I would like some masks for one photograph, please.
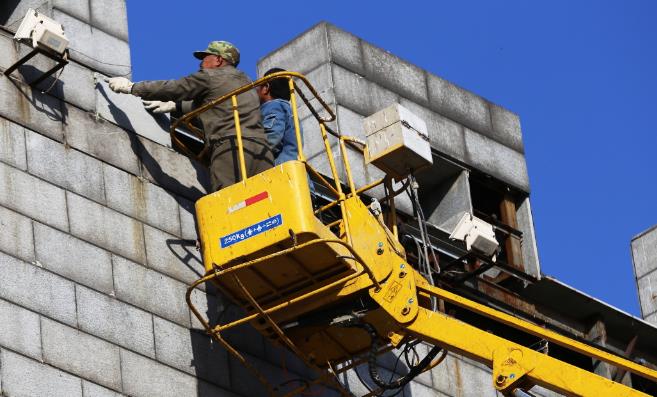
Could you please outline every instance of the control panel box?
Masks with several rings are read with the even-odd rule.
[[[432,164],[431,148],[426,123],[407,109],[398,104],[394,104],[364,119],[364,128],[367,146],[365,152],[366,163],[371,163],[397,180],[401,179],[413,172]]]

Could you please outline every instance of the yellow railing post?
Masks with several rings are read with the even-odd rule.
[[[352,196],[356,196],[356,191],[351,170],[350,164],[348,158],[346,146],[343,137],[340,137],[339,141],[341,154],[342,159],[350,189]]]
[[[290,102],[292,110],[293,115],[293,119],[297,144],[298,150],[298,161],[305,161],[305,157],[303,153],[303,141],[301,135],[297,106],[295,88],[293,79],[290,77],[288,77],[288,82],[290,93]]]
[[[242,134],[239,115],[238,109],[237,96],[233,95],[231,97],[236,133],[237,140],[240,169],[242,181],[247,180],[247,175],[244,154],[242,138]]]

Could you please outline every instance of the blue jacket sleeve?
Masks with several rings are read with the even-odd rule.
[[[268,142],[272,147],[274,154],[280,153],[286,127],[286,114],[283,107],[277,103],[273,103],[268,106],[263,107],[263,124]]]

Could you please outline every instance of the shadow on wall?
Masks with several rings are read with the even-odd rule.
[[[129,119],[125,113],[113,104],[107,94],[103,85],[97,84],[96,88],[100,94],[106,99],[109,104],[109,109],[117,124],[121,125],[129,129],[128,133],[131,143],[132,150],[137,156],[146,170],[152,177],[156,183],[168,189],[192,199],[196,199],[207,194],[195,187],[189,187],[182,184],[176,179],[167,174],[162,168],[155,158],[151,155],[137,136]],[[204,167],[200,164],[188,158],[196,172],[196,178],[208,191],[207,181],[203,176]],[[152,115],[154,119],[164,130],[168,130],[169,126],[169,122],[164,115]],[[177,195],[171,195],[181,204],[182,202]],[[188,211],[190,209],[184,206]]]
[[[197,377],[203,380],[198,382],[197,393],[198,397],[215,397],[216,391],[211,383],[226,387],[230,384],[230,369],[226,350],[210,338],[200,324],[194,319],[190,333],[191,346],[193,359],[190,363]],[[148,151],[144,145],[134,132],[128,131],[131,147],[145,169],[159,185],[192,199],[202,197],[206,193],[194,187],[185,186],[164,171],[162,167]],[[199,278],[203,275],[203,264],[199,259],[195,240],[175,239],[169,239],[165,242],[170,251],[179,261]],[[210,320],[212,324],[216,324],[229,307],[225,299],[220,296],[211,284],[206,284],[205,293],[199,290],[201,299],[195,303],[199,306],[205,306],[205,316]],[[132,124],[126,114],[111,102],[103,86],[98,83],[97,88],[99,93],[104,96],[110,106],[109,110],[117,123],[133,131]],[[180,206],[193,215],[196,222],[193,204],[175,194],[172,194]],[[197,180],[208,189],[202,166],[190,159],[191,163],[196,171]],[[162,115],[151,115],[164,130],[169,129],[169,120]]]
[[[46,115],[51,120],[59,122],[64,122],[68,115],[66,106],[60,106],[60,100],[64,101],[63,88],[63,83],[50,76],[40,83],[40,87],[53,87],[50,89],[57,89],[62,92],[59,99],[41,92],[39,89],[31,87],[13,77],[8,77],[0,76],[0,78],[6,78],[28,102],[32,105],[31,108]],[[23,79],[28,81],[35,76],[39,76],[43,73],[33,66],[29,65],[23,65],[14,73],[19,73]],[[28,112],[28,107],[22,105],[18,107],[22,111]],[[27,115],[23,116],[27,119],[31,118]]]

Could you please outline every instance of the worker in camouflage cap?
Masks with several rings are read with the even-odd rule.
[[[217,55],[223,58],[233,64],[233,66],[238,66],[240,59],[240,53],[238,49],[231,43],[226,41],[212,41],[205,50],[201,51],[195,51],[194,56],[198,59],[202,60],[207,54],[212,54]]]
[[[252,82],[247,75],[236,68],[240,60],[239,50],[231,43],[224,41],[212,41],[204,51],[194,52],[194,56],[201,60],[200,70],[185,77],[175,80],[145,81],[134,83],[124,77],[115,77],[108,79],[109,88],[118,93],[130,94],[143,98],[146,109],[154,113],[173,113],[177,117]],[[207,110],[198,117],[203,127],[208,154],[209,169],[212,188],[215,191],[240,181],[239,158],[237,151],[236,130],[231,99]],[[253,89],[238,95],[238,102],[243,150],[247,175],[252,176],[272,167],[274,163],[273,152],[263,129],[258,96]]]

